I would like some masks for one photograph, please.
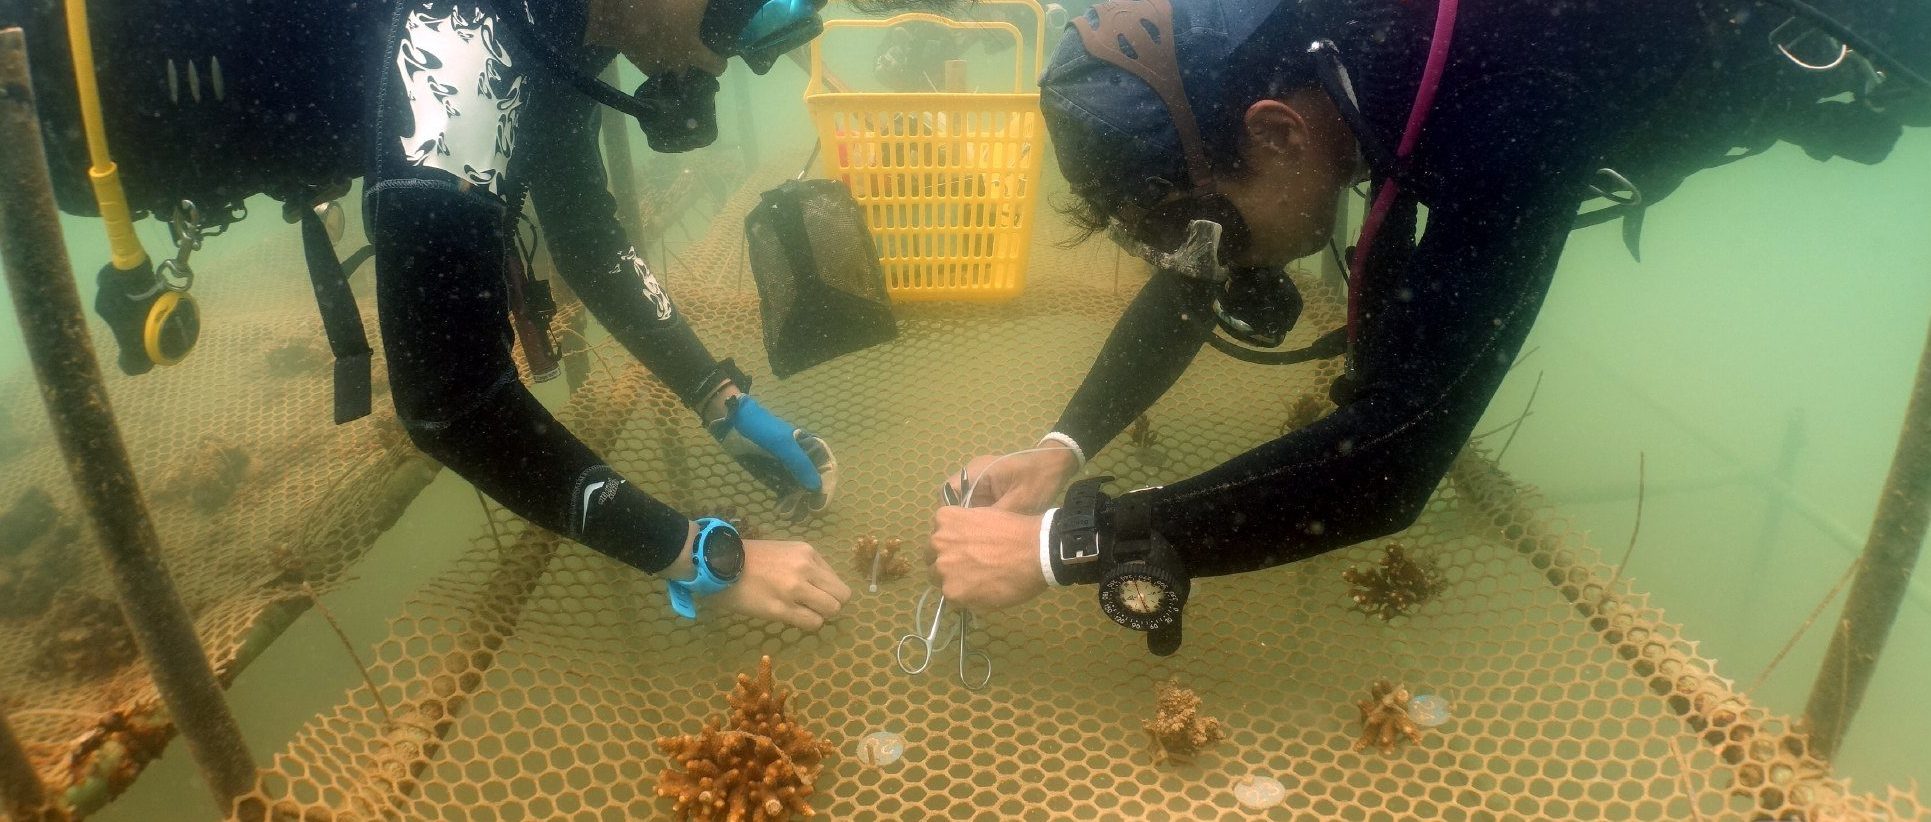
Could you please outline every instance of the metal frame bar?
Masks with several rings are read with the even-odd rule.
[[[1841,618],[1842,629],[1833,633],[1833,639],[1821,664],[1804,712],[1814,750],[1827,759],[1835,754],[1861,703],[1904,599],[1931,522],[1931,336],[1928,332],[1891,468]]]

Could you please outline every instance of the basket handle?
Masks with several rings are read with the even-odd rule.
[[[924,12],[912,12],[898,15],[884,20],[862,19],[841,19],[825,21],[825,34],[810,42],[810,76],[807,87],[807,95],[824,91],[825,70],[822,50],[824,41],[834,29],[842,28],[859,29],[883,29],[909,22],[923,22],[959,30],[993,30],[1009,34],[1014,39],[1014,93],[1023,93],[1028,76],[1024,70],[1024,39],[1018,28],[1010,23],[995,21],[959,21]],[[1043,12],[1040,12],[1036,29],[1042,36],[1035,40],[1035,67],[1039,66],[1043,53]],[[1027,5],[1036,10],[1040,8],[1031,0],[981,0],[983,4],[1006,3]]]
[[[975,8],[989,6],[1016,6],[1024,8],[1032,12],[1034,40],[1034,57],[1032,75],[1036,77],[1044,69],[1044,50],[1046,30],[1046,12],[1038,0],[976,0],[972,5]]]

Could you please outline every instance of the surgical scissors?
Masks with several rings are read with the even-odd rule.
[[[902,636],[895,648],[895,658],[902,671],[911,675],[918,675],[928,669],[936,654],[953,641],[953,636],[942,636],[947,597],[938,593],[929,623],[926,619],[927,610],[937,589],[928,586],[918,600],[915,611],[915,632]],[[971,612],[958,608],[956,639],[959,646],[957,674],[960,682],[971,691],[981,689],[990,682],[993,667],[988,655],[970,649]],[[941,498],[946,505],[961,505],[969,496],[967,477],[962,469],[957,492],[948,484],[941,487]],[[916,666],[907,661],[907,649],[911,644],[924,649]],[[975,679],[970,672],[976,668],[984,674]]]
[[[918,600],[915,615],[915,633],[902,636],[895,649],[895,656],[900,669],[910,675],[921,674],[929,668],[936,655],[955,640],[955,636],[944,634],[943,625],[946,608],[946,596],[938,594],[928,623],[926,619],[928,605],[932,603],[936,589],[928,587]],[[957,612],[958,676],[960,683],[970,690],[979,690],[989,683],[992,673],[991,659],[984,653],[970,649],[971,612],[959,608]],[[908,660],[908,647],[922,648],[916,664]],[[980,675],[974,678],[975,669]]]

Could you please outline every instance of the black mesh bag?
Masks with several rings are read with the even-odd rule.
[[[878,254],[858,204],[844,185],[832,180],[795,180],[765,193],[759,205],[746,217],[747,252],[760,297],[765,345],[772,371],[781,379],[829,360],[895,338],[897,331],[889,304]]]

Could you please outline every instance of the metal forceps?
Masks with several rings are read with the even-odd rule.
[[[936,655],[955,640],[954,635],[944,633],[943,625],[946,614],[946,597],[929,586],[919,597],[914,616],[914,633],[902,636],[895,648],[895,658],[901,670],[910,675],[921,674],[929,668]],[[972,616],[969,611],[958,608],[956,638],[958,646],[958,679],[968,690],[977,690],[987,686],[992,676],[992,661],[985,653],[970,649],[969,638]],[[941,488],[942,498],[947,505],[958,505],[967,496],[967,478],[962,470],[960,477],[959,491],[955,494],[949,485]],[[908,648],[917,649],[916,665],[909,657]],[[973,677],[974,670],[982,675]]]

